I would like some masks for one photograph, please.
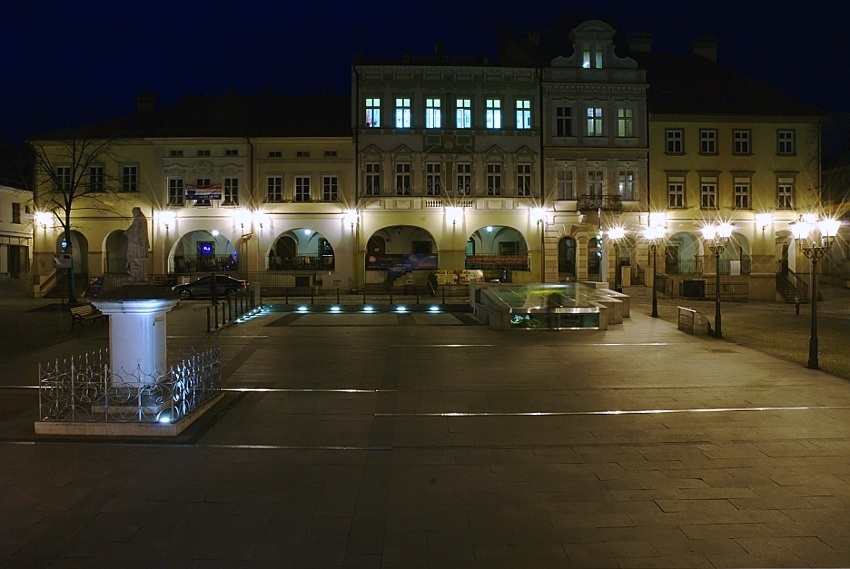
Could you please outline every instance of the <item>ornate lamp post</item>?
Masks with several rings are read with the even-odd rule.
[[[653,278],[652,287],[652,308],[651,317],[658,318],[657,303],[657,289],[656,285],[657,279],[657,245],[664,237],[666,230],[663,225],[652,225],[645,228],[644,233],[645,238],[650,244],[650,249],[652,253]]]
[[[817,308],[818,288],[817,262],[826,255],[830,248],[840,225],[838,220],[827,218],[818,219],[814,216],[810,215],[802,217],[791,224],[791,229],[797,241],[800,250],[811,263],[811,327],[807,367],[811,369],[819,369],[818,352]],[[816,228],[818,236],[813,236]]]
[[[707,225],[702,228],[703,237],[715,259],[715,325],[714,336],[717,338],[722,338],[722,326],[720,296],[720,268],[719,263],[720,257],[725,250],[730,236],[732,232],[732,226],[727,223],[721,223],[715,226],[713,225]]]
[[[614,265],[615,269],[614,290],[620,292],[620,277],[619,254],[619,242],[625,237],[625,228],[617,226],[608,230],[608,238],[612,240],[615,253],[615,263]]]

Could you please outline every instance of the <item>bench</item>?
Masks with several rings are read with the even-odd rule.
[[[709,335],[711,332],[711,326],[707,318],[696,310],[686,307],[678,306],[678,329],[687,333],[695,335]]]
[[[99,319],[105,321],[108,317],[91,304],[81,304],[81,305],[69,307],[72,320],[71,325],[72,330],[76,324],[83,326],[86,321],[96,321]]]

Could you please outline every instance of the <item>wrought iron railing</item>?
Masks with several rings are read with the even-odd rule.
[[[623,207],[622,203],[622,199],[620,195],[580,195],[577,206],[579,211],[585,212],[601,210],[606,211],[622,211]]]
[[[110,370],[108,350],[101,350],[39,366],[39,408],[40,422],[134,423],[176,423],[221,393],[221,364],[220,347],[203,352],[190,354],[161,374],[150,374],[139,370]]]

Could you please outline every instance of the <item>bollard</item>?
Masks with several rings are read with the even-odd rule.
[[[363,296],[363,304],[365,305],[367,301],[366,298],[366,294],[365,287],[364,285]]]
[[[336,300],[337,304],[340,304],[340,291],[339,287],[337,287],[336,292]]]
[[[795,296],[795,313],[798,317],[800,313],[800,301],[799,296]]]
[[[206,313],[207,327],[206,331],[209,332],[211,331],[211,326],[210,328],[211,323],[211,319],[210,310],[211,306],[207,306],[206,309]]]
[[[217,330],[219,327],[218,305],[214,305],[214,319],[215,329]]]
[[[442,296],[442,304],[444,305],[446,304],[445,295],[445,288],[444,286],[441,290]]]

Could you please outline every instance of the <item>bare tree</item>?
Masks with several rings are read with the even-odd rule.
[[[39,141],[30,143],[35,155],[35,183],[34,200],[38,210],[51,214],[64,232],[64,254],[69,255],[71,262],[67,269],[68,279],[68,299],[71,303],[78,301],[74,276],[72,234],[72,212],[88,209],[99,210],[109,209],[104,205],[110,201],[104,199],[107,194],[115,194],[119,188],[115,178],[107,176],[105,164],[112,159],[113,140],[91,137],[81,131],[63,139]]]

